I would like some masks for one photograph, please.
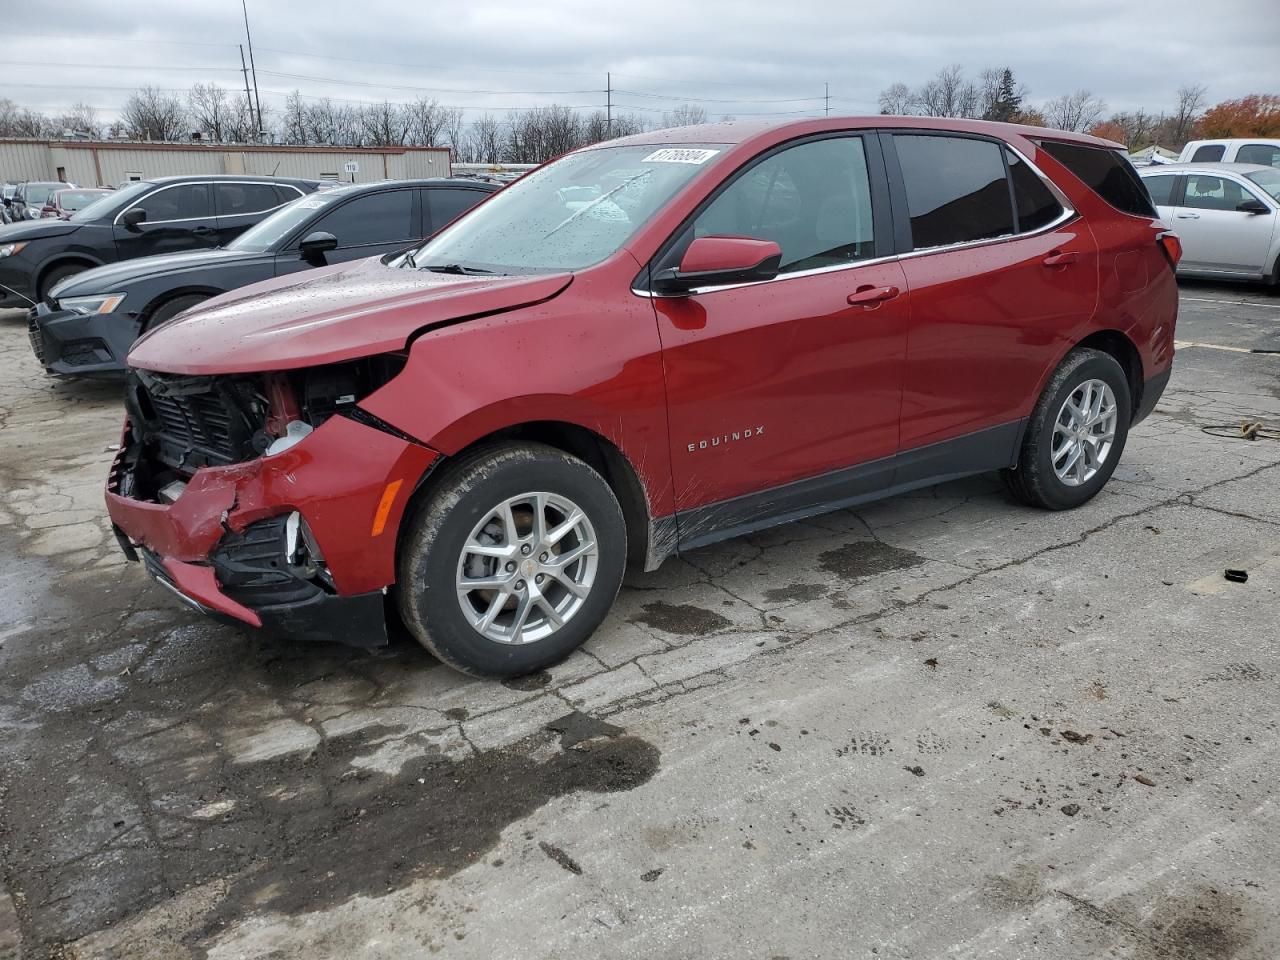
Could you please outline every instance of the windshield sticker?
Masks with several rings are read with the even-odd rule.
[[[720,150],[683,148],[664,148],[656,151],[645,157],[641,162],[652,163],[672,163],[701,164],[718,154]]]
[[[327,199],[307,199],[303,200],[297,204],[299,208],[306,209],[320,209],[327,205],[331,200]]]

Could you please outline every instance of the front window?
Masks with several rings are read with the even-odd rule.
[[[1248,179],[1256,184],[1273,199],[1280,203],[1280,170],[1275,171],[1260,171],[1245,175]]]
[[[146,181],[136,181],[115,191],[107,193],[75,213],[69,218],[73,222],[89,222],[111,215],[120,210],[126,209],[136,200],[155,187],[153,183]]]
[[[666,204],[701,168],[721,151],[716,145],[682,145],[671,147],[649,144],[588,149],[566,156],[524,176],[420,247],[410,262],[421,268],[492,273],[534,273],[578,270],[600,262],[612,255]]]
[[[1241,203],[1253,198],[1248,196],[1244,188],[1235,182],[1221,177],[1201,174],[1192,174],[1187,177],[1183,207],[1208,210],[1235,211]]]

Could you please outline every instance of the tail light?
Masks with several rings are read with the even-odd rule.
[[[1157,241],[1171,266],[1176,268],[1183,254],[1181,242],[1176,233],[1169,231],[1160,233],[1157,237]]]

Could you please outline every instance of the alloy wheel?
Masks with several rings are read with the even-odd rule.
[[[1062,483],[1068,486],[1078,486],[1091,480],[1101,468],[1113,448],[1116,432],[1118,407],[1112,388],[1103,380],[1091,379],[1077,386],[1066,399],[1055,420],[1051,449],[1051,458],[1055,474]]]
[[[475,525],[463,548],[457,566],[457,598],[463,613],[473,628],[488,639],[505,644],[530,644],[552,635],[581,610],[595,581],[600,553],[595,531],[585,512],[568,498],[550,492],[530,492],[506,499]]]

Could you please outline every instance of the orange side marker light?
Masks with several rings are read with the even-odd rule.
[[[387,484],[382,495],[376,510],[371,529],[371,536],[377,537],[383,533],[392,507],[399,490],[403,483],[403,479],[397,479]]]

